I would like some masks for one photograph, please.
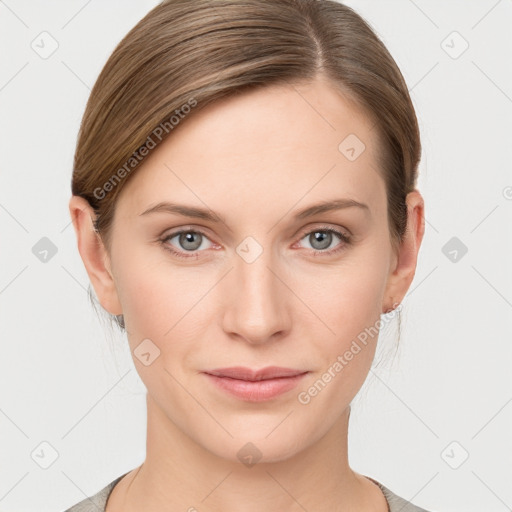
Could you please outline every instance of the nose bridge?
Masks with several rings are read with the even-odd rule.
[[[231,281],[227,283],[229,298],[225,315],[225,330],[238,334],[250,342],[254,343],[263,342],[275,333],[287,328],[285,302],[283,295],[285,286],[279,280],[274,273],[279,274],[275,268],[275,259],[271,248],[265,248],[252,237],[247,237],[236,249],[236,254],[234,258],[234,266],[231,276]]]

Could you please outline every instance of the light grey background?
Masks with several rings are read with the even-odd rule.
[[[351,465],[355,470],[378,479],[398,494],[431,511],[498,512],[512,509],[512,390],[510,366],[512,361],[512,169],[512,37],[512,1],[355,0],[347,2],[368,20],[387,45],[406,77],[420,122],[424,149],[418,186],[426,201],[426,230],[415,279],[403,304],[403,326],[398,357],[392,358],[398,323],[394,320],[383,328],[374,368],[352,407],[349,441]],[[0,254],[0,511],[56,511],[65,509],[141,463],[145,455],[145,390],[134,368],[125,339],[118,333],[112,339],[87,300],[88,277],[78,252],[68,210],[73,155],[81,116],[93,83],[115,45],[157,1],[85,0],[48,1],[0,0],[0,137],[1,145],[0,220],[2,247]],[[58,251],[44,262],[34,255],[43,236],[51,240]],[[58,47],[51,56],[44,55],[57,43]]]

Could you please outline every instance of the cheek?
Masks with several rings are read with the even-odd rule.
[[[311,344],[307,348],[317,363],[317,370],[301,387],[297,400],[308,412],[311,416],[321,415],[327,423],[334,422],[341,412],[353,399],[367,378],[374,357],[379,335],[382,279],[377,265],[364,270],[358,265],[344,268],[341,278],[323,282],[323,294],[318,290],[314,297],[310,296],[311,302],[323,323],[314,320],[314,328],[310,329],[308,337]],[[310,320],[298,328],[305,331],[313,325]]]
[[[162,336],[177,320],[177,316],[184,313],[183,309],[198,293],[196,273],[177,266],[173,266],[163,248],[149,247],[140,249],[132,248],[126,250],[127,255],[120,258],[116,266],[116,285],[125,316],[137,329],[147,329]]]
[[[369,247],[347,257],[341,264],[312,273],[305,277],[299,274],[296,284],[305,302],[311,309],[326,324],[325,334],[331,338],[337,338],[341,335],[345,339],[349,336],[357,335],[357,330],[365,328],[369,322],[374,322],[380,316],[384,289],[387,277],[386,270],[386,263],[381,256],[382,252]]]
[[[130,251],[130,256],[122,259],[117,266],[116,283],[123,312],[132,353],[145,338],[153,341],[160,351],[161,360],[167,368],[176,365],[177,359],[186,357],[186,350],[199,338],[206,321],[205,308],[209,301],[205,295],[215,282],[210,270],[191,269],[184,266],[174,265],[167,259],[165,254],[156,254],[154,248],[150,251]],[[140,264],[145,261],[151,261],[151,264]]]
[[[373,360],[378,339],[383,293],[387,277],[387,262],[382,256],[382,245],[369,243],[364,249],[345,259],[342,265],[325,270],[315,276],[310,276],[306,282],[302,281],[301,288],[305,302],[317,316],[308,316],[299,329],[308,332],[308,323],[310,328],[308,337],[314,345],[314,350],[321,364],[319,388],[324,385],[329,388],[324,397],[336,395],[335,402],[341,404],[351,399],[365,380]]]

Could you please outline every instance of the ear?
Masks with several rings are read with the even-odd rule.
[[[93,222],[96,218],[96,214],[88,202],[84,198],[72,195],[69,204],[69,209],[77,239],[78,249],[101,306],[107,311],[114,315],[122,314],[122,310],[111,270],[110,258],[98,233],[95,232]]]
[[[424,220],[424,201],[419,191],[415,190],[407,195],[406,199],[408,214],[407,227],[402,241],[398,248],[398,252],[393,259],[393,265],[390,272],[386,286],[385,296],[388,302],[382,312],[385,313],[395,309],[399,302],[401,303],[411,284],[415,274],[419,249],[423,238],[425,225]]]

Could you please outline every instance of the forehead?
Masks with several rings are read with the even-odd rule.
[[[217,101],[202,108],[198,105],[189,118],[185,118],[173,133],[150,154],[124,188],[116,206],[125,215],[138,215],[152,203],[168,200],[181,200],[200,207],[206,206],[218,212],[236,209],[238,215],[263,205],[271,213],[282,213],[296,204],[304,206],[315,201],[346,197],[370,204],[379,211],[385,206],[384,183],[378,170],[378,141],[373,121],[328,82],[318,79],[310,83],[271,86],[248,91]]]

